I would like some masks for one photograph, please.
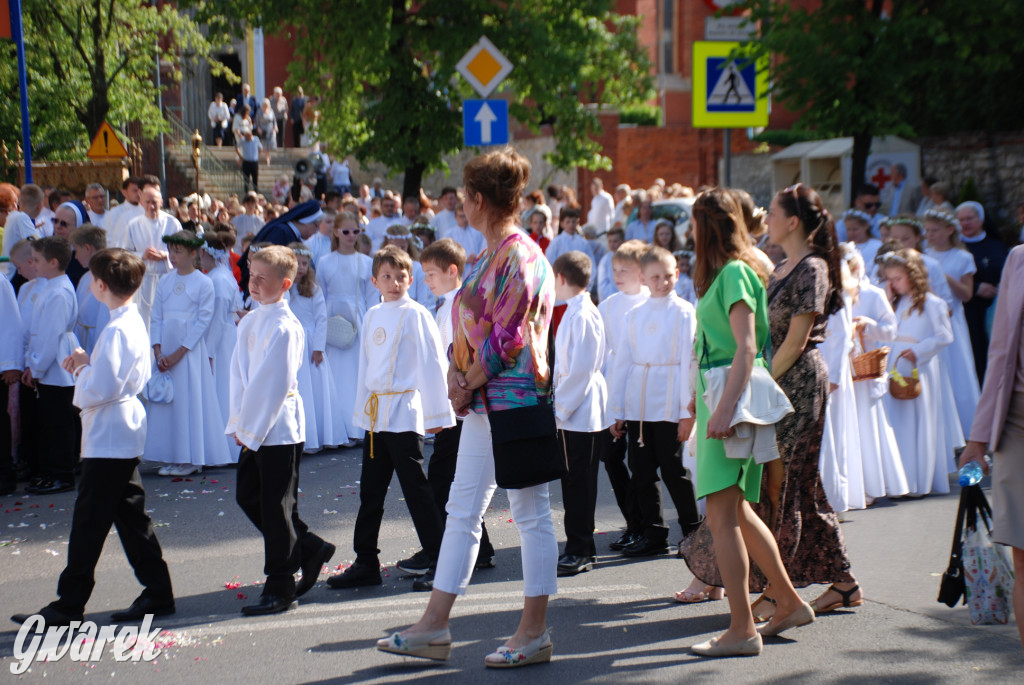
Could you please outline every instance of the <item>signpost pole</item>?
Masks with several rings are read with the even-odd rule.
[[[16,45],[18,65],[18,75],[22,124],[22,142],[25,170],[25,183],[33,183],[32,164],[32,152],[28,100],[26,67],[21,6],[21,0],[10,0],[9,6],[12,37]]]
[[[731,156],[731,148],[732,130],[727,128],[723,130],[723,141],[724,181],[725,187],[731,187],[732,183]]]

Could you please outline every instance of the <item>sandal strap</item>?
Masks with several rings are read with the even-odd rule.
[[[856,592],[860,590],[859,585],[855,585],[852,589],[844,591],[838,588],[834,585],[831,585],[830,589],[842,597],[842,603],[843,607],[847,608],[851,607],[851,598]]]

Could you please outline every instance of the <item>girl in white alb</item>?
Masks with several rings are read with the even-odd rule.
[[[888,391],[887,377],[883,374],[880,378],[860,380],[853,383],[860,440],[862,475],[868,506],[880,497],[901,497],[908,493],[907,481],[894,431],[886,413],[884,399]],[[859,252],[848,250],[844,244],[844,254],[853,278],[859,280],[851,311],[855,331],[853,354],[857,355],[889,345],[896,336],[897,326],[896,318],[885,292],[869,282],[864,275],[865,267]]]
[[[352,421],[359,367],[359,334],[365,312],[380,301],[379,293],[372,283],[372,258],[355,251],[355,244],[362,230],[355,216],[347,212],[341,212],[336,216],[332,238],[333,251],[320,259],[316,266],[316,275],[326,303],[328,318],[340,316],[355,327],[356,335],[352,343],[344,348],[327,343],[326,352],[334,377],[339,403],[337,413],[344,418],[346,433],[350,439],[347,446],[353,446],[358,439],[362,439],[365,432]]]
[[[306,431],[304,453],[315,453],[326,447],[336,447],[349,442],[345,427],[345,419],[338,410],[339,402],[330,363],[325,354],[327,331],[327,309],[322,290],[316,283],[316,275],[310,264],[312,258],[311,251],[301,243],[292,243],[290,247],[296,255],[298,266],[294,284],[288,294],[289,307],[302,325],[305,333],[304,355],[298,378],[299,392],[304,408]]]
[[[924,217],[925,229],[929,246],[925,253],[941,264],[953,296],[950,303],[954,342],[940,353],[941,362],[948,370],[959,417],[964,433],[969,433],[973,421],[975,409],[980,399],[980,391],[963,304],[973,296],[973,276],[977,271],[973,256],[964,249],[959,238],[959,223],[955,216],[944,211],[932,209],[926,212]]]
[[[151,314],[150,335],[157,363],[154,375],[165,373],[170,376],[171,400],[148,402],[148,429],[144,457],[145,461],[166,463],[159,473],[168,476],[184,476],[201,471],[203,466],[215,466],[233,463],[224,434],[224,426],[206,340],[214,316],[215,292],[212,281],[192,266],[197,252],[203,241],[185,230],[165,239],[174,270],[164,276],[158,284]]]
[[[912,369],[917,369],[921,387],[921,394],[913,399],[897,399],[890,393],[885,401],[889,417],[896,430],[896,436],[907,477],[910,495],[923,496],[932,492],[949,493],[950,462],[954,448],[937,422],[942,420],[941,378],[938,355],[942,348],[952,343],[953,335],[947,307],[943,301],[928,290],[927,278],[919,252],[904,249],[886,258],[882,265],[887,284],[887,290],[893,297],[898,325],[896,338],[891,344],[889,367],[910,378]]]
[[[207,336],[207,344],[214,376],[214,380],[221,416],[226,419],[229,412],[230,361],[237,341],[236,314],[242,310],[241,294],[229,266],[231,236],[227,233],[207,233],[204,237],[206,244],[202,246],[200,256],[202,268],[212,283],[214,290],[214,310]],[[234,440],[224,436],[233,461],[237,461],[240,449]]]

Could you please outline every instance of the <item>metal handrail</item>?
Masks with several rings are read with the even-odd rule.
[[[213,155],[204,140],[201,147],[201,178],[225,195],[234,193],[240,196],[244,194],[245,188],[244,178],[239,169],[235,167],[227,165]],[[173,144],[184,149],[187,157],[191,157],[192,150],[191,143],[192,133],[177,114],[165,109],[165,118],[171,126],[172,132]]]

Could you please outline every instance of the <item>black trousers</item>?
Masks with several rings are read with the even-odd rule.
[[[599,461],[598,448],[602,432],[579,432],[560,430],[559,437],[565,450],[568,472],[561,480],[566,538],[564,555],[596,556],[596,547],[594,541],[595,515]]]
[[[462,430],[462,421],[457,421],[454,427],[444,429],[435,435],[433,452],[430,458],[428,466],[428,481],[431,486],[438,509],[444,519],[451,486],[455,476],[459,444]],[[479,552],[479,557],[489,557],[494,555],[494,549],[489,539],[485,523],[482,521],[482,534]]]
[[[284,149],[285,127],[285,119],[276,119],[277,132],[276,133],[276,143],[278,149]]]
[[[993,301],[974,297],[963,305],[978,379],[983,381],[987,366],[987,360],[989,341],[987,326],[987,312]]]
[[[8,414],[9,394],[12,387],[0,380],[0,487],[16,484],[16,475],[14,467],[12,451],[12,427],[11,418]]]
[[[628,436],[615,441],[609,430],[604,430],[599,438],[601,457],[612,488],[618,506],[625,520],[627,531],[638,534],[642,532],[641,516],[638,508],[629,470],[626,465]]]
[[[293,147],[297,148],[302,146],[301,138],[304,132],[304,125],[301,119],[293,119],[292,123],[293,139]]]
[[[37,427],[40,443],[40,462],[44,476],[51,479],[74,482],[74,470],[80,437],[80,429],[73,404],[74,386],[55,386],[39,383],[37,387],[39,396]]]
[[[640,422],[627,421],[630,458],[629,465],[633,475],[634,490],[641,519],[642,533],[652,540],[659,541],[667,540],[669,529],[664,520],[662,510],[662,494],[659,482],[659,471],[677,511],[683,536],[687,535],[697,528],[701,521],[692,482],[686,477],[681,458],[680,443],[677,438],[678,424],[674,422],[643,422],[643,447],[639,445]]]
[[[421,546],[431,559],[437,559],[444,530],[444,524],[424,468],[422,451],[423,437],[414,432],[379,432],[372,435],[374,457],[370,456],[371,433],[364,438],[359,508],[354,529],[354,548],[357,562],[375,566],[379,565],[378,538],[384,512],[384,506],[391,479],[396,473]]]
[[[111,526],[115,527],[128,560],[138,580],[145,588],[142,594],[156,600],[171,599],[173,594],[170,576],[150,518],[145,509],[145,493],[138,470],[139,459],[107,459],[85,458],[82,464],[82,470],[69,539],[68,562],[59,579],[57,593],[60,599],[54,603],[55,608],[65,613],[82,614],[95,584],[95,569]]]
[[[248,161],[242,160],[242,173],[246,190],[251,190],[258,191],[259,161]]]
[[[41,445],[43,432],[39,422],[39,401],[36,389],[19,383],[20,442],[18,452],[18,467],[20,471],[25,472],[32,478],[44,476],[41,451]]]
[[[238,462],[236,500],[242,510],[263,536],[265,557],[264,570],[267,578],[263,593],[284,596],[294,595],[295,590],[294,573],[299,569],[303,558],[316,552],[324,543],[323,539],[309,531],[308,526],[300,519],[297,502],[300,460],[303,443],[285,445],[265,446],[255,451],[243,448]]]

